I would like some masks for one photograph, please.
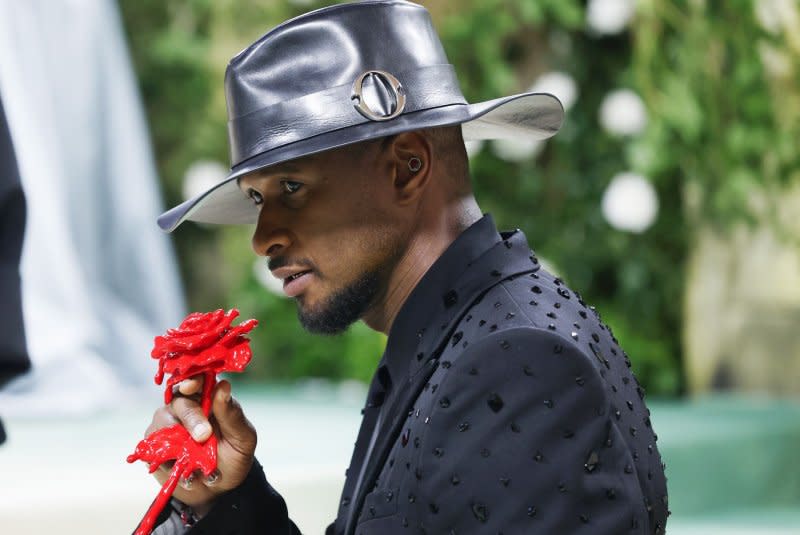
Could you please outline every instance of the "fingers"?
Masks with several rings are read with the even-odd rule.
[[[202,442],[209,438],[212,432],[217,435],[217,469],[207,476],[198,470],[189,475],[183,474],[175,491],[175,497],[190,506],[201,516],[209,510],[219,495],[236,487],[245,479],[252,465],[256,443],[256,431],[246,417],[239,403],[231,397],[231,384],[227,381],[219,381],[212,393],[211,419],[205,418],[199,400],[199,393],[202,389],[202,380],[198,378],[189,383],[184,382],[176,388],[180,394],[168,405],[156,411],[151,425],[148,429],[148,434],[158,429],[178,424],[187,429],[195,440]],[[153,473],[162,486],[171,473],[171,463],[164,463]],[[189,397],[184,398],[184,391]]]
[[[221,475],[220,470],[216,469],[208,476],[204,478],[204,484],[207,486],[213,486],[219,482]]]
[[[212,428],[208,420],[204,414],[200,405],[192,399],[183,397],[177,397],[172,402],[170,406],[174,416],[189,432],[196,441],[202,442],[209,438],[212,432]]]
[[[174,397],[169,406],[160,408],[155,412],[152,422],[145,432],[146,436],[159,429],[180,423],[185,427],[196,441],[202,442],[208,439],[211,435],[213,428],[201,408],[198,397],[203,387],[203,376],[199,375],[180,382],[175,388],[180,395]],[[244,440],[249,438],[249,433],[242,437],[241,429],[243,420],[249,426],[238,404],[231,399],[230,384],[226,381],[222,381],[217,386],[214,395],[219,411],[214,411],[216,416],[220,416],[225,423],[221,427],[223,435],[228,430],[232,431],[234,439]],[[223,428],[226,423],[230,425]]]
[[[181,487],[188,491],[192,489],[199,482],[208,487],[212,487],[220,481],[221,474],[217,468],[209,476],[205,477],[200,470],[196,470],[187,477],[185,478],[180,478],[179,483]]]
[[[192,396],[201,393],[204,381],[203,375],[197,375],[193,377],[182,381],[177,386],[177,391],[184,396]]]
[[[158,430],[166,427],[170,427],[178,423],[177,418],[170,412],[169,407],[164,406],[155,411],[151,422],[145,431],[144,436],[146,437]]]
[[[179,482],[180,486],[187,490],[187,491],[191,490],[194,484],[196,477],[195,473],[191,473],[188,477],[184,478],[180,478]]]
[[[256,433],[254,428],[246,417],[240,405],[231,395],[231,384],[227,381],[223,380],[218,383],[213,395],[212,410],[221,435],[242,455],[251,456],[255,449],[256,441]]]

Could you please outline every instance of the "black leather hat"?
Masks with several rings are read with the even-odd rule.
[[[256,223],[259,211],[238,187],[236,178],[277,163],[357,142],[423,128],[461,124],[465,140],[529,137],[542,140],[555,134],[563,122],[563,106],[554,96],[542,93],[525,93],[474,104],[467,103],[461,92],[453,67],[448,61],[426,8],[403,0],[371,0],[328,7],[296,17],[275,28],[232,59],[226,71],[225,86],[228,110],[232,173],[218,185],[162,214],[157,221],[162,229],[170,232],[185,220],[232,224]]]

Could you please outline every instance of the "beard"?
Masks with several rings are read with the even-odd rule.
[[[357,280],[337,291],[323,302],[314,307],[303,307],[302,297],[298,298],[297,316],[302,326],[310,332],[319,334],[334,335],[344,332],[349,326],[358,321],[375,301],[380,292],[382,278],[379,274],[380,269],[362,274]]]
[[[361,249],[372,251],[371,257],[379,260],[347,285],[335,291],[329,296],[313,306],[305,304],[302,294],[296,298],[297,308],[297,317],[304,329],[312,333],[327,335],[336,335],[345,332],[348,327],[360,319],[385,296],[391,275],[405,252],[405,244],[409,241],[406,237],[386,228],[374,228],[373,239],[363,244]],[[274,259],[269,262],[270,270],[289,264],[286,259]],[[310,260],[302,259],[294,262],[317,270]]]

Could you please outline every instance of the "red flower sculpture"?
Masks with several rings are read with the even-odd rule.
[[[236,326],[230,324],[240,313],[234,308],[226,313],[220,309],[213,312],[203,313],[194,312],[187,316],[178,328],[168,330],[164,336],[157,336],[151,356],[159,361],[155,382],[162,385],[165,373],[170,375],[165,390],[165,404],[173,400],[173,388],[183,380],[202,374],[204,378],[201,405],[205,415],[209,417],[211,406],[211,394],[216,383],[216,374],[223,372],[241,372],[251,360],[252,354],[246,334],[257,325],[257,320],[250,319]],[[151,532],[157,517],[171,496],[180,478],[187,478],[197,469],[208,477],[217,467],[217,438],[213,435],[203,443],[196,442],[181,424],[158,430],[139,442],[134,453],[126,457],[129,464],[138,460],[147,461],[151,473],[165,462],[176,461],[170,475],[133,535],[147,535]]]

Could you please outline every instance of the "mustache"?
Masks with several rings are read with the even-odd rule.
[[[284,256],[277,256],[275,257],[270,257],[267,262],[267,266],[270,271],[272,271],[285,266],[293,266],[306,267],[311,270],[317,270],[312,262],[306,258],[292,258]]]

